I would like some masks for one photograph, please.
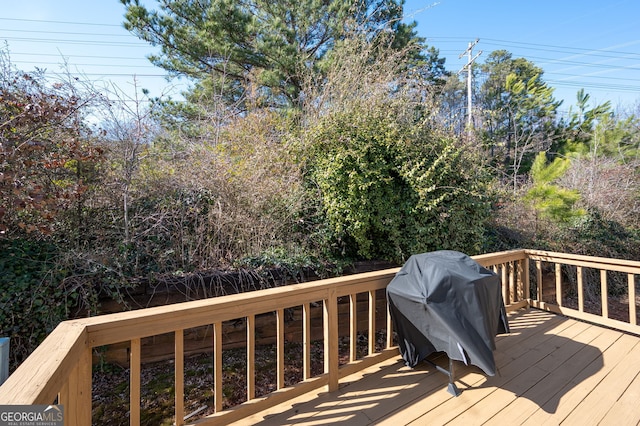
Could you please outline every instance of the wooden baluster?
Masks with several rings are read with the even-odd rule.
[[[213,357],[214,361],[214,409],[216,413],[222,411],[223,400],[222,369],[222,322],[217,322],[213,324],[213,341],[214,353]]]
[[[600,270],[601,282],[601,292],[602,314],[602,318],[608,318],[608,293],[607,274],[607,270]]]
[[[578,299],[578,308],[579,312],[584,312],[584,295],[583,274],[583,270],[582,266],[577,266],[576,274],[577,274]]]
[[[303,379],[305,380],[311,378],[311,367],[310,369],[311,361],[311,310],[310,312],[311,307],[309,303],[303,304]]]
[[[507,265],[505,264],[501,264],[501,284],[503,296],[503,300],[505,304],[506,305],[510,304],[510,299],[509,288],[507,278]]]
[[[251,400],[255,398],[255,315],[249,315],[247,318],[247,400]]]
[[[368,321],[369,325],[368,336],[368,354],[371,355],[375,352],[376,328],[376,321],[375,323],[376,315],[376,293],[374,289],[369,292],[369,316]]]
[[[522,280],[524,284],[523,287],[523,298],[527,300],[531,298],[530,291],[530,286],[529,267],[530,267],[529,263],[529,259],[528,257],[523,260],[524,265],[521,264],[523,273],[522,274]]]
[[[628,275],[628,287],[629,309],[629,322],[633,325],[637,325],[636,303],[635,282],[635,278],[634,274],[630,273]]]
[[[542,302],[543,300],[543,289],[542,270],[541,261],[537,260],[536,261],[536,274],[537,290],[537,294],[538,302]]]
[[[508,303],[514,303],[518,301],[517,293],[515,287],[515,266],[513,262],[509,262],[506,266],[508,265],[509,269],[509,288],[510,302]]]
[[[389,304],[387,301],[386,312],[386,326],[387,330],[386,343],[386,348],[391,348],[393,345],[393,326],[392,317],[391,317]]]
[[[139,338],[131,340],[130,361],[130,425],[140,425],[140,407],[141,403],[140,394],[141,370],[141,365],[140,361],[141,355],[141,343]]]
[[[175,376],[175,425],[180,426],[184,424],[184,333],[182,329],[175,331]]]
[[[561,264],[557,263],[555,265],[555,275],[556,297],[556,302],[558,306],[563,306],[562,303],[562,281],[561,268]]]
[[[349,294],[350,314],[350,357],[349,355],[350,362],[354,362],[357,358],[357,294]]]
[[[284,372],[285,368],[284,363],[285,358],[284,353],[285,347],[284,343],[285,339],[284,327],[285,329],[284,314],[284,309],[281,308],[276,311],[277,321],[276,332],[277,330],[277,389],[281,389],[285,387],[284,378]]]

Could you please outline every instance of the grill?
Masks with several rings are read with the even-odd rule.
[[[406,365],[412,368],[435,352],[445,352],[449,358],[449,370],[433,365],[449,376],[448,391],[456,396],[460,393],[454,382],[454,360],[477,366],[487,375],[495,376],[496,370],[493,354],[496,335],[510,332],[502,297],[500,279],[495,273],[481,266],[466,254],[449,250],[426,253],[411,256],[387,287],[387,299],[401,354]]]

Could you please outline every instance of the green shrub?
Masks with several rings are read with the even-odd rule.
[[[480,250],[485,221],[490,211],[490,201],[487,195],[487,175],[477,161],[451,138],[442,135],[398,99],[357,104],[326,115],[308,134],[311,151],[307,177],[311,182],[310,187],[317,189],[334,241],[338,241],[344,255],[401,262],[413,253],[442,249],[454,249],[475,254]]]
[[[61,285],[61,275],[55,266],[57,248],[50,244],[20,240],[6,241],[0,241],[0,319],[0,336],[11,338],[11,366],[15,366],[37,347],[59,322],[67,318],[69,310],[75,301],[73,295],[68,293]]]

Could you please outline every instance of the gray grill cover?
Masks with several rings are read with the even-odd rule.
[[[387,287],[387,298],[401,354],[407,366],[413,367],[433,352],[446,352],[449,358],[478,366],[488,375],[495,376],[495,363],[493,355],[496,334],[508,333],[508,324],[501,292],[500,279],[495,273],[481,266],[467,255],[456,251],[438,251],[411,256]]]

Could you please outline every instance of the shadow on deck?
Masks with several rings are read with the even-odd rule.
[[[411,424],[543,424],[596,424],[600,422],[615,424],[639,424],[640,412],[636,406],[640,392],[640,338],[539,310],[532,309],[513,312],[509,318],[512,333],[497,337],[497,349],[494,354],[499,371],[495,377],[487,377],[476,367],[456,363],[455,378],[462,395],[454,397],[446,391],[448,378],[426,362],[414,369],[406,368],[399,356],[349,377],[335,393],[314,392],[245,419],[237,424],[286,425],[310,425],[347,423],[351,426],[389,424],[396,426]],[[448,361],[445,355],[433,357],[434,362],[446,367]]]

